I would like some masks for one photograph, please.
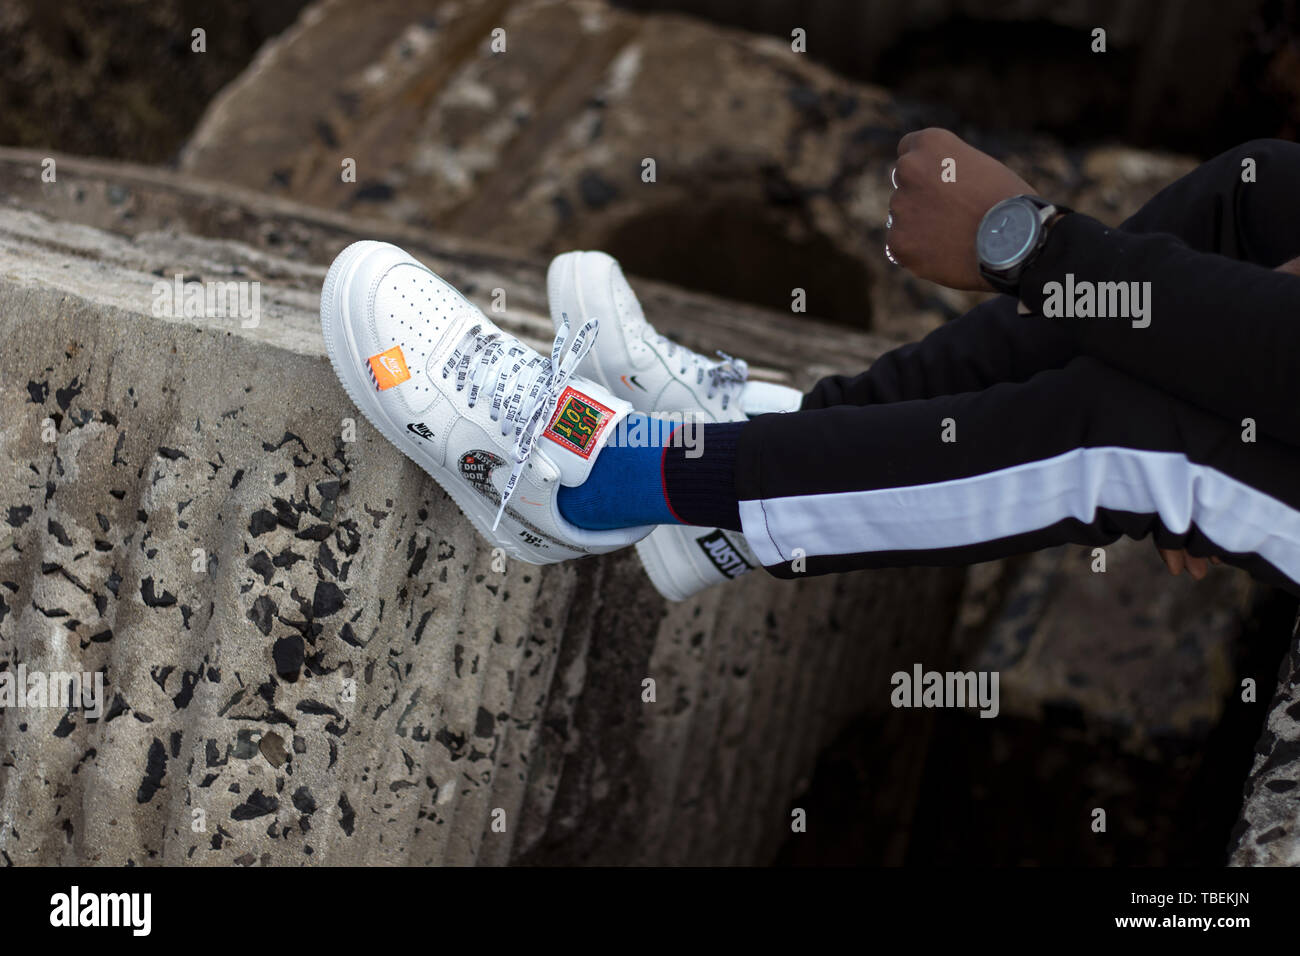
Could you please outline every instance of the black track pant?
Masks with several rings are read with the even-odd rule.
[[[1064,543],[1104,545],[1124,534],[1201,556],[1214,556],[1300,593],[1300,278],[1270,270],[1300,253],[1300,145],[1256,140],[1216,158],[1164,190],[1117,230],[1077,214],[1062,219],[1021,286],[1027,316],[1005,295],[983,304],[920,341],[887,353],[861,376],[825,378],[805,398],[801,412],[756,417],[741,432],[736,460],[736,487],[745,537],[768,569],[780,577],[872,567],[969,563]],[[1099,282],[1151,281],[1151,322],[1142,328],[1124,318],[1050,319],[1040,314],[1044,283],[1066,279]],[[1254,160],[1254,182],[1242,181],[1245,159]]]

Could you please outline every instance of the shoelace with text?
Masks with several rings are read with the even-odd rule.
[[[456,372],[455,390],[461,391],[469,384],[468,407],[474,407],[486,385],[491,387],[491,420],[501,422],[501,436],[508,436],[513,424],[515,441],[511,474],[501,495],[500,505],[492,527],[494,532],[517,485],[519,476],[533,449],[539,432],[555,407],[566,385],[594,342],[599,321],[591,318],[572,335],[572,345],[562,362],[559,358],[570,338],[569,319],[564,315],[548,359],[499,330],[484,334],[482,324],[475,324],[465,332],[441,370],[444,379]]]
[[[706,397],[711,400],[718,391],[722,391],[721,408],[726,410],[734,393],[747,382],[748,366],[744,360],[735,358],[720,350],[716,353],[722,361],[715,363],[662,335],[657,334],[653,337],[659,344],[667,346],[666,355],[670,358],[681,351],[679,374],[688,375],[688,364],[695,364],[696,385],[703,385],[706,375],[710,381]]]

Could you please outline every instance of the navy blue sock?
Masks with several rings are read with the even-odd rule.
[[[559,488],[557,503],[563,518],[587,530],[605,530],[651,524],[694,524],[740,530],[738,503],[734,487],[735,448],[744,422],[684,426],[697,447],[687,447],[681,436],[673,442],[674,423],[633,413],[617,428],[601,451],[586,482],[579,486]]]
[[[683,444],[666,448],[662,462],[663,482],[674,514],[680,523],[704,527],[715,527],[742,532],[735,478],[738,443],[747,421],[708,424],[696,429],[697,448],[688,448]]]

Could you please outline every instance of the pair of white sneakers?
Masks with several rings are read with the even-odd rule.
[[[352,400],[380,432],[436,479],[489,543],[528,563],[543,564],[612,551],[635,543],[650,580],[666,599],[682,600],[758,565],[741,533],[673,524],[591,532],[565,520],[557,503],[559,487],[583,484],[606,442],[629,412],[666,413],[709,421],[742,420],[749,415],[797,409],[801,397],[795,389],[747,380],[746,363],[725,356],[713,363],[654,332],[616,261],[601,252],[570,252],[557,257],[547,271],[548,298],[556,335],[551,355],[545,357],[498,328],[454,288],[401,249],[386,243],[362,241],[345,248],[329,269],[321,295],[321,326],[331,363]]]

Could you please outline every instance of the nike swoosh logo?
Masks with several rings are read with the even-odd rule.
[[[621,378],[625,385],[630,389],[634,386],[646,392],[646,389],[640,383],[636,381],[636,375],[628,376],[623,374]],[[629,383],[629,377],[631,381]]]

